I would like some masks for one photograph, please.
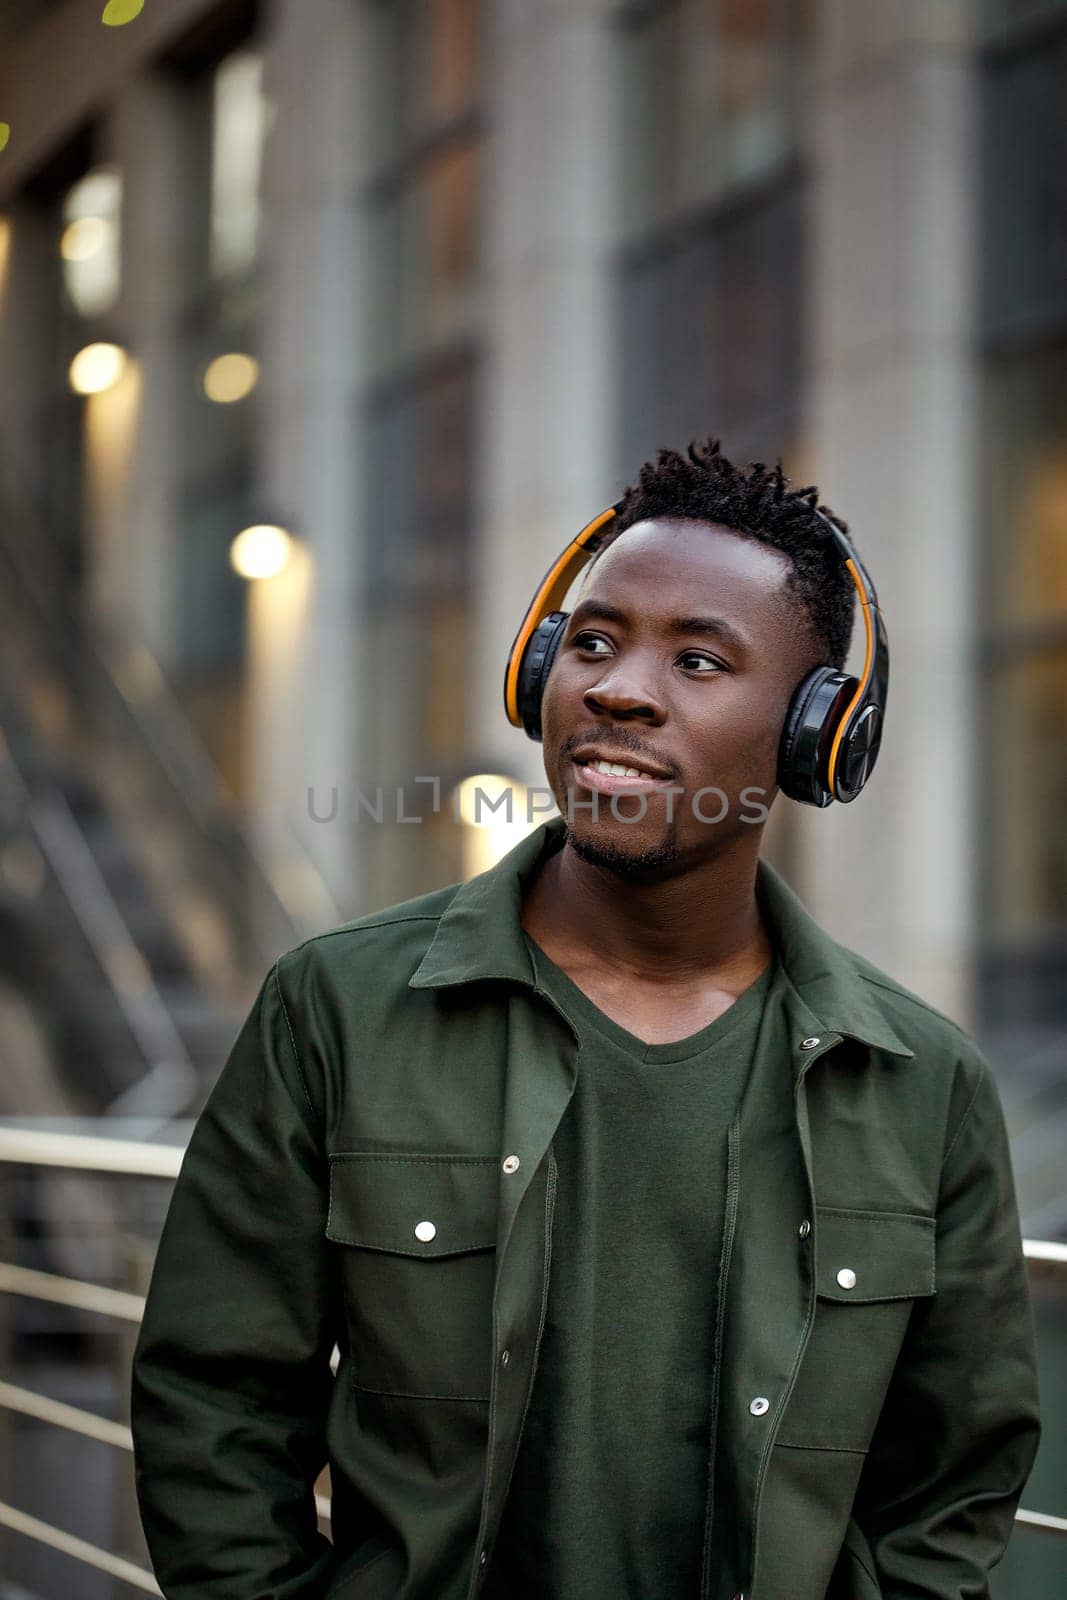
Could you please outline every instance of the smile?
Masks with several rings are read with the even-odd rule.
[[[608,794],[619,793],[643,793],[654,792],[671,787],[672,780],[656,776],[638,767],[597,759],[587,763],[575,761],[573,764],[580,784],[586,789]]]

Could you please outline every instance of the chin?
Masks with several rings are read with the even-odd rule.
[[[576,834],[572,826],[566,828],[565,841],[580,860],[624,879],[647,880],[678,861],[677,843],[673,836],[665,836],[659,843],[642,845],[635,842],[628,847],[622,840],[606,838],[603,833]]]

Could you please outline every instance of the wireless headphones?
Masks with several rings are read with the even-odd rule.
[[[880,744],[888,692],[889,658],[888,640],[874,586],[842,529],[823,512],[815,510],[838,547],[858,595],[865,629],[866,647],[864,665],[859,678],[826,664],[813,668],[795,689],[786,715],[779,746],[776,782],[784,795],[823,808],[836,799],[846,803],[857,797],[873,770]],[[579,532],[546,573],[520,625],[508,657],[504,689],[505,709],[509,722],[535,740],[542,739],[541,708],[546,683],[570,615],[558,609],[576,576],[611,539],[604,531],[623,507],[621,500],[604,511]]]

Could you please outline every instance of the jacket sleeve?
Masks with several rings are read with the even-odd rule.
[[[329,1363],[337,1332],[323,1240],[327,1205],[322,1139],[289,1026],[277,963],[263,984],[193,1131],[165,1221],[132,1366],[131,1412],[138,1502],[156,1577],[168,1600],[320,1600],[333,1559],[331,1543],[317,1531],[313,1484],[326,1459],[325,1420],[333,1381]]]
[[[956,1083],[962,1111],[952,1117],[942,1171],[936,1230],[936,1294],[916,1305],[857,1492],[853,1514],[870,1543],[884,1600],[983,1600],[989,1593],[988,1571],[1000,1560],[1012,1531],[1013,1519],[1036,1453],[1040,1432],[1032,1317],[1005,1123],[991,1069],[971,1045]]]

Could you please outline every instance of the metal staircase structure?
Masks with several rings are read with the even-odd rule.
[[[59,542],[0,452],[0,914],[47,970],[46,990],[65,1011],[82,1047],[63,1063],[71,1110],[92,1116],[114,1111],[167,1118],[195,1115],[232,1042],[242,1016],[275,957],[305,937],[344,919],[323,879],[295,836],[286,861],[270,866],[262,859],[162,669],[131,626],[104,628],[87,616]]]

